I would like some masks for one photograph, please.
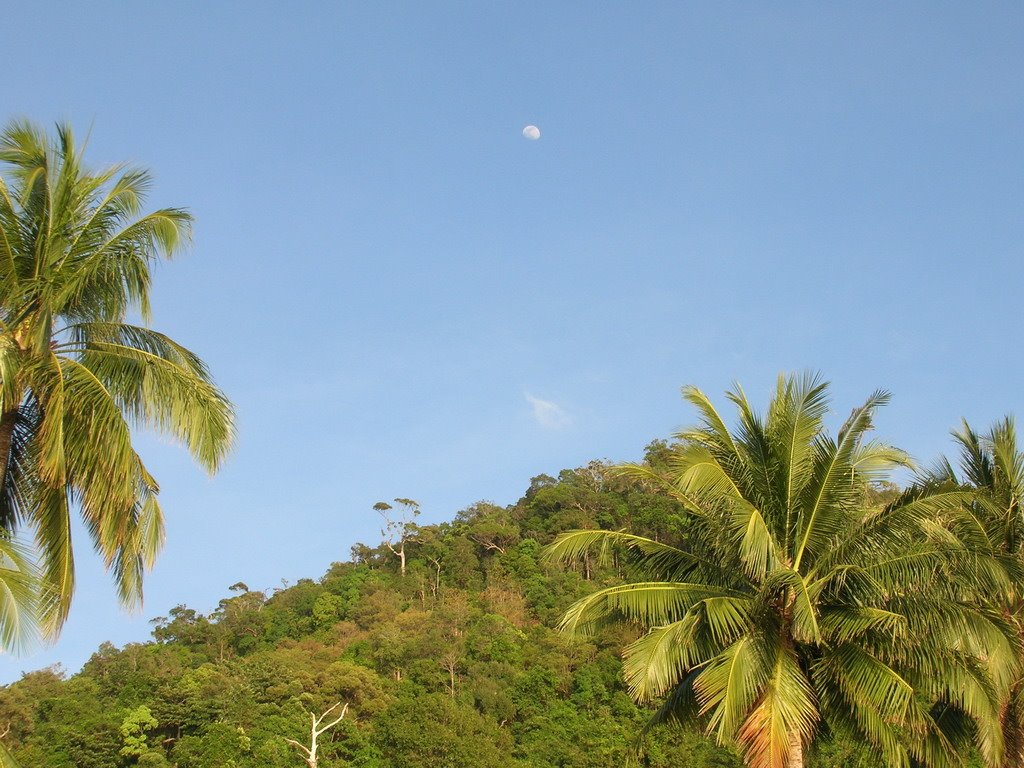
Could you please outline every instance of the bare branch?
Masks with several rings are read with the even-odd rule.
[[[311,754],[309,749],[302,744],[290,738],[286,738],[285,741],[295,746],[304,751],[307,755]]]
[[[332,722],[320,729],[320,734],[339,724],[345,718],[349,704],[345,703],[340,715]],[[333,706],[321,715],[320,721],[341,703],[340,702]]]

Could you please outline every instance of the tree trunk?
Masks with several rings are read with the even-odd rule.
[[[1005,700],[1001,704],[998,716],[1000,728],[1003,739],[1003,755],[999,768],[1018,768],[1024,764],[1024,714],[1021,704],[1024,699],[1024,678],[1018,675],[1011,683]],[[1019,643],[1024,641],[1024,626],[1019,618],[1024,614],[1024,601],[1013,599],[1003,609],[1004,619],[1013,624]]]
[[[1000,712],[1000,721],[1004,742],[1004,754],[1002,762],[1003,768],[1019,768],[1024,758],[1024,730],[1022,730],[1022,717],[1024,713],[1020,712],[1019,704],[1024,686],[1024,680],[1017,680],[1012,685],[1006,702]]]
[[[20,407],[16,406],[11,409],[3,412],[0,416],[0,495],[4,492],[11,452],[14,431],[20,411]]]
[[[790,734],[789,743],[790,748],[788,768],[804,768],[803,749],[803,744],[800,732],[796,731]]]

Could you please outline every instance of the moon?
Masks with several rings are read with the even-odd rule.
[[[524,127],[521,134],[527,139],[532,141],[539,140],[541,133],[537,126],[531,124]]]

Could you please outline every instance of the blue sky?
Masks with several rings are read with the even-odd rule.
[[[154,325],[202,354],[239,408],[239,446],[220,475],[207,479],[179,449],[145,435],[139,442],[163,489],[169,543],[149,580],[144,610],[126,615],[81,534],[78,539],[79,593],[60,643],[22,658],[0,657],[0,681],[57,661],[74,671],[104,639],[120,644],[148,638],[148,620],[181,603],[209,612],[238,580],[261,589],[320,574],[356,542],[380,538],[373,502],[404,495],[421,501],[426,522],[444,520],[479,499],[512,504],[535,475],[600,459],[637,459],[646,443],[690,421],[677,388],[693,383],[717,397],[735,380],[763,403],[779,371],[819,369],[832,381],[839,416],[880,386],[895,396],[879,420],[879,434],[927,461],[950,448],[948,432],[964,415],[981,426],[1006,413],[1024,413],[1019,309],[1024,233],[1024,7],[1019,3],[287,3],[48,3],[5,8],[5,119],[67,120],[90,139],[88,156],[96,166],[128,159],[150,168],[157,178],[150,205],[187,205],[198,220],[192,249],[157,270]],[[520,134],[529,122],[543,131],[535,143]]]

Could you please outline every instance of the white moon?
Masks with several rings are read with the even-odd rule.
[[[540,139],[541,133],[538,127],[532,124],[524,127],[522,134],[525,138],[532,141]]]

